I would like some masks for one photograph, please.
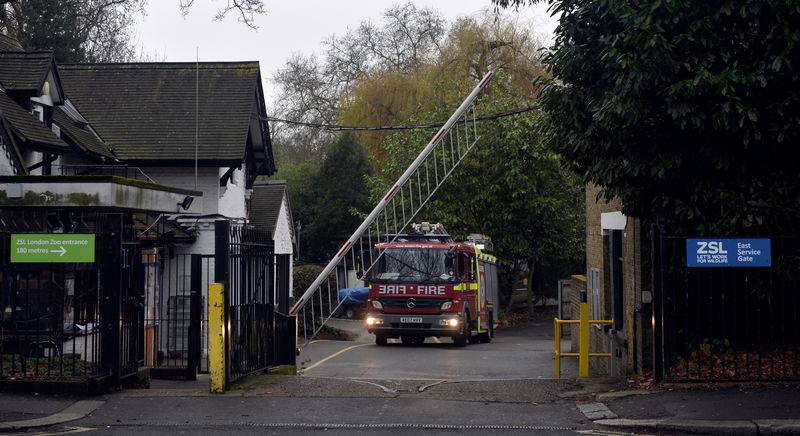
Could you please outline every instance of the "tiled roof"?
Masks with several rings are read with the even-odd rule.
[[[250,217],[251,223],[257,227],[270,231],[274,235],[280,210],[286,191],[286,181],[281,180],[277,181],[257,181],[253,186],[250,203]]]
[[[6,91],[33,91],[38,92],[41,88],[52,65],[54,65],[53,56],[52,52],[0,52],[0,83]]]
[[[4,93],[0,91],[0,115],[6,122],[20,139],[31,145],[40,145],[58,148],[68,149],[68,145],[58,137],[40,121],[32,115],[23,109],[13,100]]]
[[[66,136],[79,146],[82,149],[91,153],[116,160],[116,158],[102,142],[90,129],[88,126],[82,123],[73,121],[65,112],[63,106],[57,106],[53,112],[53,121],[58,125],[61,130],[62,136]]]
[[[119,160],[131,162],[193,162],[195,155],[195,126],[198,119],[199,137],[197,151],[199,164],[234,164],[244,160],[251,114],[258,113],[257,90],[261,80],[258,63],[165,63],[59,65],[60,76],[66,94],[103,140],[110,142]]]

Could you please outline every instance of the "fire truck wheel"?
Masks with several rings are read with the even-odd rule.
[[[489,331],[484,333],[480,333],[478,336],[480,342],[485,343],[490,343],[492,339]]]
[[[385,335],[376,333],[375,337],[376,345],[383,346],[387,345],[388,341],[386,336]]]

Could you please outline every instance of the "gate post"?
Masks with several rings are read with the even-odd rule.
[[[188,335],[188,362],[186,372],[186,376],[187,380],[196,380],[201,354],[201,316],[202,310],[201,306],[202,266],[202,255],[192,253],[190,271],[191,271],[190,306],[190,321]]]
[[[213,393],[223,393],[227,387],[226,345],[225,318],[225,303],[224,286],[219,283],[210,284],[208,289],[209,313],[209,357],[210,391]]]
[[[115,214],[110,214],[105,217],[104,243],[97,244],[102,253],[99,258],[104,260],[101,270],[100,306],[101,314],[101,368],[110,374],[112,386],[120,386],[121,358],[121,335],[121,264],[120,259],[122,247],[122,230],[121,215]]]
[[[651,252],[652,260],[651,264],[652,272],[652,284],[653,294],[652,298],[653,304],[652,311],[653,333],[653,348],[652,352],[653,358],[653,368],[654,380],[657,382],[664,380],[664,361],[665,357],[664,342],[664,327],[663,322],[664,292],[663,261],[664,263],[663,230],[664,222],[663,218],[659,218],[652,226],[651,239],[651,243],[652,247]]]

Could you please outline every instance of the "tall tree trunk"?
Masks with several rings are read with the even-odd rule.
[[[533,285],[534,283],[533,279],[534,279],[535,264],[532,259],[529,263],[529,271],[527,281],[527,301],[529,313],[532,315],[535,313]]]
[[[513,309],[513,305],[514,287],[516,276],[518,269],[518,265],[519,261],[516,259],[514,259],[511,274],[511,281],[510,279],[508,298],[505,313],[510,314]]]

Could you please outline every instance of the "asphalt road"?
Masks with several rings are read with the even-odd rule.
[[[374,336],[365,331],[362,320],[332,319],[329,325],[355,333],[356,341],[339,341],[329,340],[313,341],[301,348],[298,365],[305,375],[321,377],[331,377],[355,379],[380,379],[471,380],[546,379],[555,378],[555,366],[553,344],[553,322],[541,322],[497,330],[491,343],[468,344],[464,347],[456,347],[449,338],[427,338],[424,344],[411,346],[403,344],[398,340],[391,340],[387,346],[379,346],[374,343]],[[577,378],[577,361],[573,358],[563,358],[561,378]],[[569,351],[569,339],[562,340],[562,350]]]

